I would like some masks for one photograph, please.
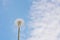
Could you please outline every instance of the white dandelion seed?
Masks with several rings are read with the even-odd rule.
[[[23,19],[19,19],[19,18],[15,20],[15,24],[18,26],[22,26],[24,24],[24,20]]]
[[[18,29],[18,40],[20,40],[20,25],[21,27],[24,23],[24,20],[23,19],[19,19],[19,18],[15,20],[15,24],[17,25]]]

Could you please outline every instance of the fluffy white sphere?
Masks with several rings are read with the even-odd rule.
[[[19,19],[19,18],[15,20],[15,24],[18,26],[20,26],[24,24],[24,20],[23,19]]]

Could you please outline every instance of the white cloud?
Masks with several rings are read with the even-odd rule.
[[[27,39],[28,40],[57,40],[57,37],[60,32],[60,24],[59,26],[60,22],[60,17],[59,19],[60,15],[60,11],[59,13],[60,7],[58,6],[55,5],[57,4],[49,3],[45,2],[48,0],[43,1],[45,0],[41,1],[37,1],[39,2],[33,1],[33,3],[31,9],[30,16],[29,14],[30,17],[29,18],[31,19],[28,24],[29,29],[30,28],[34,28],[35,29],[31,31],[30,36],[32,36]],[[55,0],[57,1],[58,1],[59,0]],[[57,3],[58,3],[59,2],[57,2]]]
[[[7,11],[8,9],[9,4],[9,0],[2,0],[2,5],[4,10]]]
[[[8,0],[3,0],[2,3],[3,6],[7,6],[8,2]]]

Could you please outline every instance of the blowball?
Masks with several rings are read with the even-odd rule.
[[[22,19],[16,19],[15,22],[15,24],[19,27],[23,25],[24,24],[24,20]]]

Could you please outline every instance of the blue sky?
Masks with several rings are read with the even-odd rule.
[[[59,24],[60,20],[60,10],[59,12],[60,8],[60,0],[33,0],[33,3],[32,0],[0,0],[0,40],[17,40],[17,28],[15,24],[14,25],[14,21],[18,18],[22,18],[24,20],[24,24],[21,28],[20,35],[20,39],[23,40],[47,40],[45,39],[50,40],[55,40],[60,38],[59,34],[60,36],[60,22]]]
[[[21,40],[26,40],[26,39],[28,36],[26,36],[26,34],[29,34],[27,33],[28,31],[27,30],[29,29],[27,28],[26,23],[28,21],[28,13],[29,13],[30,5],[31,5],[31,0],[0,0],[0,40],[17,40],[17,31],[15,29],[17,29],[17,28],[14,29],[14,27],[15,25],[14,24],[15,19],[20,18],[24,19],[25,22],[25,29],[23,30],[23,29],[21,29],[21,33],[22,35],[21,35]],[[25,37],[23,35],[25,35]],[[24,31],[24,30],[26,30]],[[26,33],[24,34],[24,33]],[[23,32],[22,32],[23,31]]]

